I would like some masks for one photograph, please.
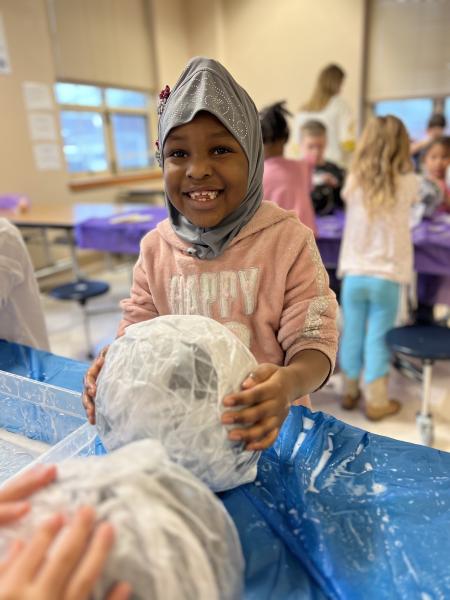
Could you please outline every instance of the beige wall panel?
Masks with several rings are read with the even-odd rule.
[[[151,7],[151,19],[153,26],[152,36],[155,42],[155,56],[157,68],[158,90],[168,83],[172,87],[190,57],[187,22],[187,10],[188,0],[149,0]]]
[[[198,56],[200,55],[215,58],[220,61],[223,61],[225,57],[225,28],[226,24],[224,16],[223,0],[189,0],[188,7],[187,21],[188,31],[188,47],[190,56]]]
[[[22,193],[28,195],[35,204],[41,201],[51,201],[60,202],[66,200],[69,195],[66,189],[67,174],[63,163],[60,171],[39,171],[35,165],[22,88],[23,82],[30,81],[48,85],[53,89],[54,72],[44,0],[1,0],[0,5],[9,49],[12,71],[10,75],[0,75],[0,140],[0,193]],[[58,114],[55,108],[51,111],[58,130]]]
[[[227,65],[251,94],[259,106],[283,99],[287,99],[289,108],[295,111],[310,95],[319,70],[328,63],[335,62],[341,65],[347,73],[343,94],[356,113],[358,106],[362,56],[364,8],[364,0],[277,0],[223,0],[225,22],[225,61]]]
[[[126,87],[151,88],[155,85],[153,62],[153,53],[147,0],[60,0],[49,0],[48,4],[55,56],[56,70],[58,78],[110,84]]]
[[[388,98],[450,94],[450,1],[410,2],[395,2],[391,0],[373,0],[370,4],[370,24],[368,72],[368,98],[372,100]]]

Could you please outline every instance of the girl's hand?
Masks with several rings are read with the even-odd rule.
[[[262,450],[271,446],[277,438],[280,428],[288,414],[292,399],[292,391],[287,368],[267,363],[259,366],[242,384],[243,391],[226,397],[223,402],[226,407],[245,406],[240,411],[226,411],[222,416],[222,423],[226,425],[240,424],[248,426],[244,428],[237,428],[230,431],[228,435],[230,440],[242,440],[246,443],[245,450]]]
[[[97,389],[96,382],[104,363],[106,354],[110,346],[105,346],[100,352],[87,371],[84,378],[84,387],[82,399],[83,407],[85,408],[87,417],[90,423],[93,425],[95,424],[95,397]]]
[[[27,544],[19,541],[13,544],[7,558],[0,566],[0,600],[88,600],[101,573],[114,541],[113,529],[109,524],[103,523],[95,527],[95,512],[89,507],[80,508],[63,532],[64,519],[63,515],[55,515],[42,524]],[[107,596],[107,600],[125,600],[130,597],[130,587],[123,582],[115,586]]]
[[[283,367],[268,363],[259,365],[255,371],[243,382],[242,387],[243,391],[225,397],[223,403],[228,408],[243,406],[242,410],[225,412],[222,416],[222,423],[226,425],[241,424],[248,427],[232,429],[228,435],[230,440],[244,440],[246,450],[262,450],[271,446],[274,442],[294,400],[301,398],[316,390],[325,382],[331,371],[331,362],[320,350],[307,349],[298,352],[291,360],[288,366]]]
[[[0,526],[20,518],[28,512],[31,506],[27,498],[56,479],[56,466],[40,465],[15,478],[0,489]]]

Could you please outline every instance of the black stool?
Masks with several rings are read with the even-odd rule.
[[[89,315],[86,306],[88,300],[94,297],[102,295],[108,292],[110,288],[108,283],[101,281],[78,279],[77,281],[59,286],[50,291],[50,296],[60,300],[64,300],[77,301],[82,310],[84,329],[88,351],[87,355],[91,360],[94,356],[92,350],[92,346],[88,319]]]
[[[393,352],[420,359],[423,367],[422,384],[422,402],[421,409],[417,416],[417,422],[423,443],[428,446],[432,445],[434,431],[432,416],[429,409],[431,390],[432,368],[435,360],[450,360],[450,328],[434,325],[421,325],[417,324],[393,329],[386,335],[386,342]]]

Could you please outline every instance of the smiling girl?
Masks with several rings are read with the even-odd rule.
[[[250,348],[260,365],[243,383],[241,392],[225,398],[224,403],[230,410],[223,415],[223,423],[237,425],[229,434],[231,439],[242,440],[250,450],[264,449],[274,442],[292,403],[299,398],[308,403],[307,395],[324,384],[333,370],[337,343],[335,319],[336,302],[311,231],[301,224],[293,213],[289,213],[268,202],[262,202],[263,148],[258,112],[252,100],[219,62],[204,58],[195,58],[190,61],[170,94],[166,93],[160,111],[159,140],[169,218],[142,239],[140,255],[136,264],[130,298],[122,301],[123,318],[117,335],[122,335],[129,324],[168,314],[200,314],[213,318],[229,328]],[[87,373],[84,404],[91,423],[95,420],[95,381],[103,363],[100,356]]]

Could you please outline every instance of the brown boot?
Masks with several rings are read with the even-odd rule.
[[[359,388],[359,383],[358,379],[350,379],[343,375],[343,394],[341,400],[341,407],[346,410],[350,410],[355,409],[361,396]]]
[[[388,378],[386,376],[377,379],[367,384],[365,391],[365,413],[368,419],[372,421],[378,421],[384,418],[395,414],[399,412],[401,405],[397,400],[389,399],[388,394]]]

